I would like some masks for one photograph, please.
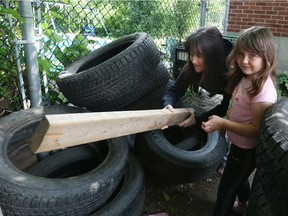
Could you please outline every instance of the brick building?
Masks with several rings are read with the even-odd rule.
[[[277,43],[278,69],[281,70],[288,71],[288,0],[230,0],[230,4],[228,20],[227,34],[233,35],[237,35],[241,29],[244,29],[256,25],[269,27],[269,28],[273,33],[275,37],[275,40]]]

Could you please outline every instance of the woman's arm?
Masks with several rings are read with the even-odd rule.
[[[216,130],[222,129],[230,131],[239,135],[251,138],[256,138],[258,137],[262,122],[264,118],[265,113],[268,108],[273,105],[273,103],[263,102],[259,102],[257,103],[253,103],[252,106],[252,119],[251,123],[246,124],[242,123],[234,122],[230,120],[223,118],[214,115],[209,117],[208,121],[202,123],[202,129],[207,132],[210,133]]]
[[[185,93],[178,87],[176,83],[174,83],[165,93],[162,99],[162,101],[163,107],[167,107],[165,106],[170,105],[174,107],[178,102],[180,99]]]
[[[181,73],[175,82],[165,93],[162,99],[163,107],[167,106],[168,105],[175,106],[183,95],[185,94],[189,86],[190,84],[191,86],[191,77],[190,75],[188,63],[186,63],[183,67]]]
[[[231,94],[230,94],[225,91],[224,91],[223,95],[223,99],[222,99],[221,103],[214,108],[195,117],[196,119],[196,124],[200,126],[203,121],[207,121],[209,116],[216,115],[222,117],[224,117],[226,114],[229,104],[231,98]]]

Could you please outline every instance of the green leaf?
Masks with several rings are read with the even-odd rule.
[[[51,40],[55,43],[58,43],[63,41],[64,39],[58,34],[50,29],[46,29],[44,33],[44,35],[45,35]]]
[[[16,10],[8,8],[2,7],[4,6],[0,6],[0,14],[4,14],[2,15],[8,14],[12,15],[12,16],[18,20],[18,21],[23,22],[24,20],[19,14]]]
[[[46,59],[38,58],[39,69],[42,71],[49,72],[50,70],[50,66],[51,68],[50,62]]]

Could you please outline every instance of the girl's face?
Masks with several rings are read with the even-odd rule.
[[[257,54],[251,52],[245,51],[239,51],[236,55],[236,60],[238,65],[244,74],[249,75],[251,75],[257,73],[262,69],[264,65],[264,61],[262,57],[261,57]]]
[[[204,68],[204,56],[201,54],[195,54],[191,52],[189,56],[190,60],[192,63],[196,72],[201,73],[199,72],[203,72]]]

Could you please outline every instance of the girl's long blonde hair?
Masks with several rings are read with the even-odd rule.
[[[252,97],[256,96],[261,90],[265,82],[270,75],[276,87],[276,69],[275,71],[276,63],[276,49],[275,44],[273,40],[273,34],[267,27],[254,26],[249,28],[242,31],[238,39],[237,38],[236,44],[227,58],[227,66],[229,70],[228,75],[227,73],[228,79],[227,91],[232,93],[234,89],[240,81],[245,75],[241,70],[237,63],[236,58],[237,53],[243,51],[247,51],[259,55],[264,61],[264,66],[262,70],[252,76],[252,84],[251,88],[247,90],[248,96]]]

